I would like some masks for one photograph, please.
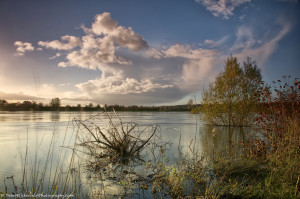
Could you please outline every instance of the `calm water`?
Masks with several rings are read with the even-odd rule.
[[[74,143],[77,128],[73,118],[85,120],[93,116],[97,113],[89,112],[0,112],[0,191],[3,191],[5,186],[2,179],[6,178],[6,186],[12,190],[12,185],[7,178],[13,175],[16,182],[16,184],[21,182],[22,167],[27,148],[28,157],[27,164],[32,165],[43,164],[51,146],[53,157],[50,159],[54,162],[61,150],[64,149],[63,160],[67,164],[71,157],[71,150],[62,147],[71,147]],[[202,124],[199,120],[199,116],[183,112],[120,112],[119,115],[124,122],[128,122],[133,121],[138,123],[141,128],[146,125],[157,124],[160,126],[162,139],[173,144],[166,153],[169,164],[173,164],[178,158],[179,148],[183,154],[190,154],[192,145],[197,152],[203,156],[206,161],[225,154],[237,155],[241,153],[241,141],[245,139],[244,130],[240,128],[229,129],[222,127],[213,127]],[[99,118],[97,125],[104,126],[108,124],[108,119],[102,114],[96,116]],[[88,183],[88,178],[83,177],[82,184]],[[216,132],[214,136],[212,131],[215,128]],[[89,189],[88,185],[82,189]],[[180,141],[180,147],[178,146]]]

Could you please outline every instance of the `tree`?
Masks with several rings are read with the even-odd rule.
[[[4,105],[8,104],[6,100],[4,100],[0,99],[0,105]]]
[[[219,73],[215,81],[209,85],[209,88],[203,91],[202,100],[202,106],[200,110],[202,113],[202,119],[207,123],[213,125],[241,126],[245,126],[249,125],[255,114],[256,100],[257,99],[256,94],[261,86],[262,78],[261,73],[256,64],[251,58],[247,58],[243,63],[243,67],[239,65],[237,58],[231,55],[226,60],[224,72]]]
[[[3,111],[5,106],[7,106],[7,104],[8,104],[6,100],[4,100],[0,99],[0,111]]]
[[[194,103],[193,99],[189,99],[187,105],[187,109],[190,111],[193,109]]]
[[[61,104],[61,100],[58,98],[52,98],[50,102],[50,106],[54,108],[59,108]]]

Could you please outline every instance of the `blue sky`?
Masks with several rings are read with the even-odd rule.
[[[63,104],[86,104],[91,102],[95,104],[151,105],[168,104],[184,104],[195,94],[200,98],[199,94],[223,69],[226,58],[231,54],[238,57],[240,63],[248,56],[253,58],[261,69],[264,80],[268,82],[279,79],[283,75],[300,76],[298,60],[300,53],[300,23],[300,6],[298,0],[197,0],[126,0],[99,1],[55,0],[48,1],[30,0],[23,1],[13,0],[0,0],[0,98],[12,101],[34,100],[46,103],[53,97],[60,97]]]

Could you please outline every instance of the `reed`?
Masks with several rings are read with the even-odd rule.
[[[22,173],[17,173],[5,179],[5,189],[0,198],[9,198],[13,197],[18,198],[42,198],[49,194],[55,198],[63,196],[67,197],[78,198],[82,195],[78,181],[80,181],[76,163],[76,155],[74,151],[71,153],[62,147],[60,147],[57,153],[55,142],[57,134],[55,126],[51,134],[49,145],[45,147],[44,139],[46,139],[46,132],[45,133],[40,140],[37,135],[42,133],[40,129],[36,132],[36,136],[35,147],[30,147],[29,138],[29,131],[27,127],[27,134],[25,150],[20,152],[21,156]],[[68,144],[66,139],[67,135],[67,130],[70,124],[70,119],[63,137],[62,145],[70,144],[70,139]],[[48,149],[45,153],[41,152],[41,147]],[[13,186],[8,186],[10,182]]]

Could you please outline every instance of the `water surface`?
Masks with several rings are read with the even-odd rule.
[[[13,175],[16,182],[20,184],[26,151],[27,151],[29,165],[43,164],[49,152],[50,146],[52,156],[51,160],[55,163],[61,150],[64,149],[63,159],[67,165],[71,157],[72,150],[61,147],[72,147],[75,139],[77,126],[73,118],[84,120],[94,117],[98,113],[92,112],[0,112],[0,179],[6,178],[6,186],[12,190],[12,185],[7,178]],[[169,164],[174,164],[178,159],[179,152],[185,155],[191,154],[191,151],[196,152],[203,157],[203,161],[208,161],[225,154],[229,154],[237,156],[241,153],[241,143],[245,138],[245,134],[243,128],[236,128],[214,127],[205,125],[200,122],[198,115],[185,112],[120,112],[118,114],[123,122],[128,122],[133,121],[139,124],[140,129],[148,125],[158,124],[160,128],[160,133],[163,141],[172,143],[166,152],[166,158]],[[97,116],[97,125],[104,128],[108,123],[108,119],[103,113]],[[0,180],[0,190],[4,190],[4,181]],[[89,180],[82,180],[81,183],[85,183]],[[216,133],[212,133],[214,128]],[[47,169],[51,170],[52,167]]]

